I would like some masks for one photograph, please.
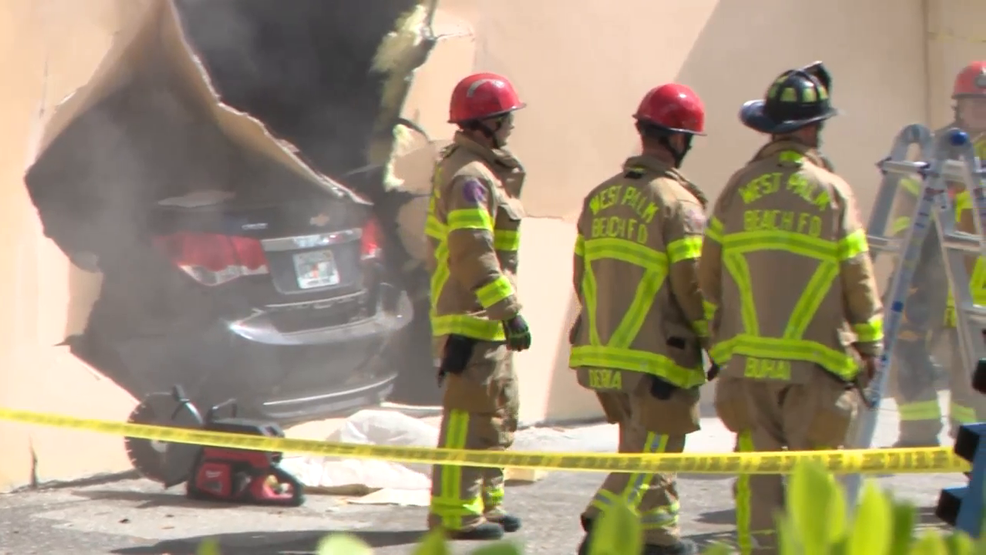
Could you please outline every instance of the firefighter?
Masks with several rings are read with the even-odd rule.
[[[932,226],[922,247],[921,255],[904,308],[904,317],[897,338],[893,360],[893,390],[900,417],[899,437],[895,447],[939,446],[938,436],[942,430],[942,414],[936,390],[935,378],[939,372],[929,348],[941,342],[952,356],[945,365],[952,397],[949,408],[949,433],[954,438],[960,426],[986,418],[981,396],[971,392],[969,385],[969,369],[961,366],[960,347],[956,328],[954,302],[949,290],[937,229]],[[937,135],[955,126],[969,133],[981,158],[986,157],[986,61],[972,62],[958,73],[954,82],[952,98],[955,102],[955,121],[937,131]],[[917,179],[905,178],[899,181],[894,216],[891,221],[890,235],[905,234],[910,226],[921,185]],[[958,229],[975,233],[971,212],[971,198],[963,183],[950,183],[948,189],[956,210]],[[973,271],[971,283],[974,299],[978,304],[986,303],[983,297],[984,271]]]
[[[525,107],[509,80],[492,73],[479,73],[461,80],[452,93],[449,122],[459,126],[451,145],[442,152],[436,165],[426,228],[429,246],[429,269],[431,277],[431,321],[436,359],[440,358],[439,383],[445,382],[439,448],[505,450],[512,445],[518,422],[518,384],[512,364],[512,352],[529,349],[532,336],[521,312],[516,289],[520,224],[524,211],[519,199],[525,175],[522,164],[504,148],[513,127],[513,112]],[[443,528],[452,539],[496,539],[519,529],[522,521],[503,509],[504,479],[503,469],[434,465],[428,528]]]
[[[583,203],[574,255],[574,287],[582,308],[570,335],[572,346],[570,364],[582,386],[595,391],[610,422],[620,424],[620,453],[680,453],[684,448],[686,435],[699,430],[699,387],[707,380],[702,368],[702,351],[709,337],[696,275],[707,200],[703,193],[678,171],[696,135],[703,135],[705,112],[700,98],[685,85],[667,84],[647,92],[634,116],[643,154],[626,159],[621,171],[592,190]],[[593,521],[614,502],[623,502],[639,514],[644,528],[645,555],[697,553],[694,543],[681,539],[678,523],[678,492],[674,474],[610,473],[581,517],[586,536],[578,552],[587,554]]]
[[[874,374],[882,343],[882,309],[865,233],[851,188],[819,152],[822,126],[837,113],[830,101],[831,78],[820,61],[809,66],[784,72],[769,87],[764,100],[747,101],[739,113],[745,126],[771,137],[750,162],[731,177],[714,206],[705,234],[699,268],[700,286],[707,302],[713,306],[711,356],[722,369],[723,388],[727,380],[746,400],[746,414],[750,418],[752,446],[757,451],[804,450],[841,447],[857,412],[858,392]],[[737,532],[741,553],[777,554],[774,515],[783,508],[784,486],[780,475],[757,475],[749,477],[750,492],[737,492]]]

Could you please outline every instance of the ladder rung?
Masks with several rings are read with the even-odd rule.
[[[917,173],[922,174],[926,172],[930,169],[930,164],[922,161],[905,161],[885,160],[878,164],[881,170],[888,173],[897,174],[910,174]],[[942,176],[951,181],[965,182],[967,178],[967,169],[963,162],[955,160],[946,160],[941,170]]]
[[[974,321],[979,324],[986,324],[986,307],[975,305],[975,306],[957,309],[962,319]]]
[[[899,250],[899,243],[896,239],[880,236],[868,236],[867,241],[871,251],[878,251],[884,253],[891,252],[895,252]]]
[[[958,231],[954,231],[945,235],[943,245],[948,248],[976,253],[980,252],[983,248],[981,240],[977,235]]]

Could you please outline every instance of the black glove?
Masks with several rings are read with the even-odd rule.
[[[459,335],[450,335],[445,344],[438,377],[439,377],[439,385],[446,374],[461,374],[467,366],[472,354],[473,349],[476,343],[475,339]]]
[[[529,328],[523,317],[518,314],[512,318],[501,322],[502,323],[506,338],[506,342],[509,350],[514,351],[523,351],[529,349],[531,345],[531,336]]]
[[[652,381],[651,386],[651,393],[657,400],[669,400],[672,396],[677,387],[666,381],[655,376],[651,376]]]
[[[710,382],[716,379],[720,372],[720,368],[718,364],[712,362],[706,373],[707,379]]]

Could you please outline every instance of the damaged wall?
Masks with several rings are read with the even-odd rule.
[[[523,196],[531,217],[525,220],[520,284],[535,338],[533,350],[518,356],[524,421],[577,419],[599,415],[595,399],[577,387],[567,366],[567,325],[572,319],[568,248],[575,240],[571,223],[583,194],[612,171],[636,147],[630,116],[641,94],[655,84],[675,79],[694,87],[707,103],[709,136],[699,141],[684,170],[713,196],[731,172],[756,150],[761,138],[737,124],[736,111],[743,101],[761,95],[768,81],[784,68],[823,58],[834,74],[834,101],[847,113],[829,126],[826,149],[839,170],[854,184],[866,209],[872,201],[876,179],[872,169],[901,125],[919,120],[940,126],[949,117],[947,93],[953,73],[970,59],[986,58],[986,46],[973,23],[986,18],[986,5],[976,0],[876,0],[866,3],[837,0],[820,12],[815,4],[785,0],[674,0],[665,2],[583,3],[577,12],[559,0],[544,0],[544,9],[533,12],[518,0],[442,0],[437,28],[452,35],[417,75],[405,105],[404,116],[418,122],[436,139],[446,138],[451,130],[444,122],[448,90],[462,74],[472,69],[500,71],[513,79],[530,107],[519,114],[513,147],[531,175]],[[0,353],[6,370],[0,378],[0,405],[122,420],[135,404],[131,397],[56,344],[82,328],[101,285],[99,275],[78,270],[43,233],[37,214],[21,182],[25,170],[35,158],[52,108],[71,92],[87,83],[119,32],[130,29],[151,2],[136,0],[7,0],[0,11],[0,67],[7,69],[4,103],[0,103],[0,121],[4,121],[0,178],[6,183],[0,251],[7,253],[0,261],[8,286],[0,295],[10,310],[0,321]],[[129,468],[118,438],[0,424],[4,455],[0,458],[0,488],[31,481],[33,448],[40,479],[55,479]],[[427,170],[420,151],[397,166],[398,177],[416,176]],[[412,228],[417,220],[414,210],[401,212],[401,225]],[[674,21],[674,26],[636,27],[646,21]],[[412,177],[410,191],[422,181]],[[796,23],[811,18],[812,26]]]

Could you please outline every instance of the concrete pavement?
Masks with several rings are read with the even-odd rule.
[[[295,554],[313,552],[319,539],[329,532],[347,532],[357,534],[384,555],[410,554],[424,529],[425,508],[348,504],[348,498],[312,495],[303,508],[277,509],[194,503],[184,499],[181,488],[164,492],[159,485],[138,479],[0,495],[0,555],[65,554],[190,555],[204,538],[217,537],[225,554],[242,555]],[[532,554],[556,555],[574,554],[582,535],[577,517],[603,478],[603,474],[554,472],[538,483],[508,488],[509,506],[524,519],[524,529],[513,537]],[[697,542],[732,541],[733,513],[729,477],[684,475],[678,477],[682,495],[683,531]],[[614,426],[598,425],[567,429],[537,428],[519,432],[516,449],[554,451],[609,451],[615,449],[616,437]],[[878,483],[920,506],[927,526],[937,526],[932,513],[940,488],[964,482],[963,476],[934,474],[878,478]],[[732,448],[732,436],[713,419],[706,419],[701,432],[691,437],[688,452],[724,452]],[[881,418],[876,445],[889,445],[895,437],[895,414],[890,404]],[[456,554],[466,554],[475,544],[456,545]]]

